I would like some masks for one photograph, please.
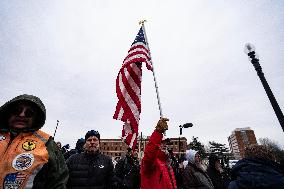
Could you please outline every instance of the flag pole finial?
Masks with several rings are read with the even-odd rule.
[[[145,21],[146,23],[147,21],[148,20],[144,19],[139,21],[139,25],[143,25]]]

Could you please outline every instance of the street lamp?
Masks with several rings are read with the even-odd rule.
[[[283,131],[284,131],[284,117],[282,112],[271,90],[264,76],[264,74],[262,71],[262,69],[259,63],[259,60],[257,56],[256,58],[255,48],[252,44],[248,43],[246,44],[245,45],[245,53],[249,56],[254,67],[260,79],[268,97],[276,115],[281,126]]]
[[[179,127],[180,129],[179,142],[178,143],[179,147],[178,150],[179,148],[178,154],[179,152],[179,159],[181,157],[180,152],[181,154],[180,149],[181,144],[180,146],[181,143],[180,142],[180,137],[182,134],[182,129],[184,128],[188,128],[193,126],[193,124],[191,123],[185,123],[184,125],[180,125]]]

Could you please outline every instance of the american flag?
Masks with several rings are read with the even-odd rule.
[[[12,182],[17,181],[24,181],[26,179],[27,175],[23,173],[19,172],[15,172],[17,173],[13,173],[6,175],[6,176],[4,180],[8,182],[9,181],[14,181]]]
[[[135,147],[137,142],[139,119],[140,121],[141,105],[141,92],[142,70],[142,62],[146,63],[147,70],[152,70],[152,66],[150,52],[147,42],[145,38],[145,33],[143,25],[139,31],[125,59],[124,59],[122,67],[119,72],[116,81],[116,90],[118,101],[115,112],[113,118],[124,122],[122,133],[122,138],[125,142],[130,148]]]

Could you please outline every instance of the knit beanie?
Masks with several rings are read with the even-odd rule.
[[[87,141],[87,140],[90,136],[94,136],[98,138],[100,142],[100,136],[99,132],[94,130],[91,130],[87,132],[85,136],[85,141]]]

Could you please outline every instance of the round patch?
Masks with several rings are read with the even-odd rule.
[[[0,141],[7,139],[6,138],[5,136],[1,135],[0,136]]]
[[[30,151],[35,149],[36,147],[36,146],[35,142],[31,140],[29,140],[25,141],[22,145],[22,148],[27,151]]]
[[[17,155],[13,161],[12,163],[12,167],[16,170],[20,171],[25,170],[31,167],[34,161],[34,155],[30,153],[22,153],[18,155]]]

